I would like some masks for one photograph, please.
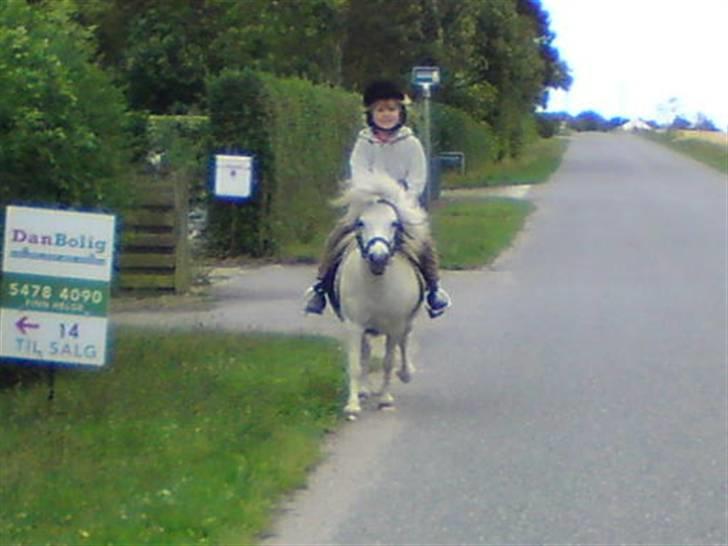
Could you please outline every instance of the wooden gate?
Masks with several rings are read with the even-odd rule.
[[[191,281],[189,247],[188,242],[188,197],[187,184],[181,180],[171,181],[157,181],[135,185],[136,197],[136,207],[123,215],[123,230],[120,257],[120,279],[119,286],[122,290],[171,291],[179,293],[188,291]]]

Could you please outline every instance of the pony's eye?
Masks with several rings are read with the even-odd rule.
[[[403,228],[402,223],[398,221],[394,221],[393,223],[392,221],[392,227],[398,230]]]
[[[361,220],[357,220],[354,225],[355,228],[358,229],[362,229],[364,226],[364,222]]]

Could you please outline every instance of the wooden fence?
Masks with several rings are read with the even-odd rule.
[[[137,198],[135,208],[124,213],[121,251],[119,260],[120,270],[119,289],[126,290],[167,291],[180,293],[188,291],[191,281],[189,247],[188,242],[188,196],[187,183],[181,181],[158,181],[137,185],[135,189]]]

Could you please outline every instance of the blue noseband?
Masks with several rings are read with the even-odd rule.
[[[373,245],[377,243],[382,243],[386,246],[387,250],[390,255],[393,253],[394,249],[392,243],[383,237],[374,237],[370,239],[365,243],[361,236],[361,232],[357,232],[357,242],[359,246],[361,253],[364,258],[368,257],[370,252]]]
[[[403,227],[399,217],[399,212],[396,206],[388,200],[383,199],[379,199],[376,203],[386,204],[393,209],[397,217],[396,227],[394,241],[390,241],[380,236],[374,237],[365,242],[362,237],[358,224],[356,238],[362,257],[366,260],[373,245],[379,242],[385,245],[390,256],[399,250],[402,243]]]

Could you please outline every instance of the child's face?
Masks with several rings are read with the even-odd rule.
[[[401,109],[400,102],[394,99],[387,99],[375,102],[371,110],[375,124],[383,129],[391,129],[399,123],[400,119],[400,113]]]

